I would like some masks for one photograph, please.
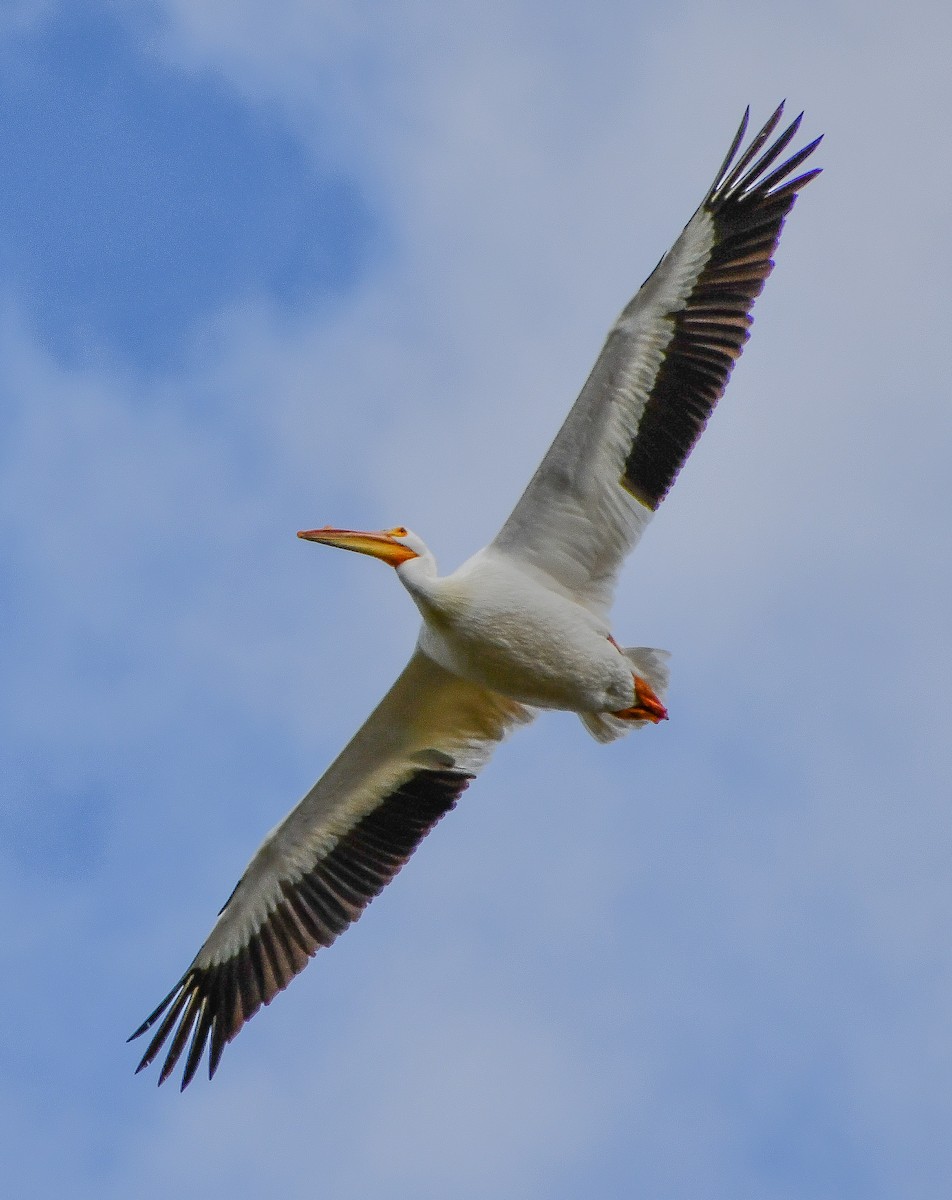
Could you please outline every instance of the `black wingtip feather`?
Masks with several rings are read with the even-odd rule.
[[[793,155],[766,177],[762,178],[755,188],[751,188],[749,194],[753,196],[771,197],[773,193],[772,189],[796,169],[815,149],[821,139],[819,137]]]
[[[753,181],[763,176],[764,172],[772,165],[795,137],[804,114],[800,114],[767,148],[750,168],[746,175],[739,179],[732,189],[742,193],[749,191]]]
[[[127,1043],[134,1041],[148,1031],[161,1016],[169,1005],[178,994],[187,976],[186,974],[176,985],[137,1029],[126,1039]]]
[[[362,819],[304,876],[280,881],[281,895],[244,946],[226,961],[203,967],[193,965],[179,983],[128,1040],[137,1038],[159,1023],[136,1071],[149,1067],[171,1037],[158,1082],[168,1080],[187,1047],[181,1082],[182,1091],[193,1079],[207,1050],[209,1079],[217,1072],[225,1047],[262,1005],[267,1005],[307,963],[317,949],[332,942],[360,914],[372,898],[394,877],[432,826],[453,807],[473,776],[457,770],[419,770]]]
[[[672,331],[631,445],[620,483],[630,494],[651,510],[657,509],[673,483],[727,385],[728,379],[749,335],[751,309],[773,267],[773,257],[784,223],[800,190],[820,172],[817,168],[784,182],[817,148],[819,137],[773,168],[801,128],[802,112],[767,145],[778,126],[785,108],[781,103],[741,153],[742,137],[737,137],[696,218],[712,219],[714,242],[683,305],[666,315]]]
[[[708,194],[708,201],[716,193],[727,194],[735,188],[737,181],[771,135],[782,117],[785,104],[784,100],[775,110],[764,125],[753,138],[737,162],[731,168],[731,164],[742,140],[736,137],[726,160]],[[750,112],[749,107],[745,111],[745,118]],[[746,119],[741,128],[746,130]]]
[[[724,176],[745,136],[749,121],[750,109],[749,104],[745,110],[740,124],[729,149],[717,173],[709,195],[715,191],[721,184]]]
[[[215,1014],[212,1008],[210,993],[202,997],[198,1008],[198,1012],[191,1041],[185,1063],[180,1090],[184,1091],[196,1073],[206,1046],[215,1018]]]

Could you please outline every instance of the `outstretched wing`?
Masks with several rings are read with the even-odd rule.
[[[159,1022],[137,1070],[151,1064],[171,1037],[159,1084],[171,1075],[191,1036],[181,1086],[188,1086],[209,1046],[209,1078],[216,1070],[225,1046],[263,1004],[267,1004],[301,971],[318,948],[331,944],[403,866],[422,839],[456,801],[508,730],[531,719],[532,710],[489,690],[460,680],[417,651],[386,697],[317,784],[265,840],[246,869],[209,936],[181,980],[129,1040],[143,1035]]]
[[[772,258],[785,220],[800,190],[820,171],[812,170],[787,180],[816,147],[818,138],[773,168],[798,130],[802,113],[764,150],[782,116],[783,104],[737,158],[747,127],[747,113],[710,191],[668,253],[621,314],[569,416],[492,547],[544,573],[553,585],[600,614],[609,610],[618,568],[669,490],[724,391],[732,368],[748,338],[753,304],[773,266]]]

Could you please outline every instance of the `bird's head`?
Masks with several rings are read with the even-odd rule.
[[[387,530],[374,532],[339,529],[328,526],[320,529],[297,532],[300,538],[369,555],[388,563],[395,568],[412,559],[427,556],[428,552],[424,542],[416,534],[402,526]]]

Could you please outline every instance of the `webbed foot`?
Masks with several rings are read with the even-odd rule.
[[[615,711],[612,715],[623,720],[645,720],[655,724],[668,719],[668,714],[667,710],[646,680],[639,676],[633,674],[636,704],[626,709]]]

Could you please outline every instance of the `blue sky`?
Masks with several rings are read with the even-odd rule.
[[[164,0],[74,5],[26,0],[0,12],[0,641],[3,725],[0,894],[7,910],[7,982],[0,999],[0,1151],[11,1194],[105,1196],[459,1197],[930,1198],[944,1193],[952,1166],[952,819],[946,678],[950,657],[948,307],[948,9],[939,5],[624,4],[408,3],[397,10],[299,0]],[[387,893],[229,1048],[214,1083],[157,1090],[123,1040],[181,974],[260,838],[312,783],[394,677],[415,638],[413,606],[378,565],[297,542],[302,526],[407,524],[424,534],[447,569],[494,534],[575,396],[613,316],[668,246],[708,185],[746,103],[762,118],[783,95],[824,141],[821,176],[795,210],[729,394],[627,570],[615,615],[619,638],[672,650],[671,722],[606,748],[589,741],[574,718],[551,714],[508,744]]]
[[[338,168],[305,149],[279,118],[249,107],[215,77],[187,78],[156,62],[133,30],[93,7],[52,20],[8,50],[1,87],[6,157],[18,166],[7,177],[0,201],[6,282],[22,300],[40,337],[64,359],[84,361],[98,353],[113,353],[148,370],[162,369],[183,356],[196,323],[222,305],[264,293],[275,303],[290,308],[339,294],[359,275],[376,229],[360,187]]]

